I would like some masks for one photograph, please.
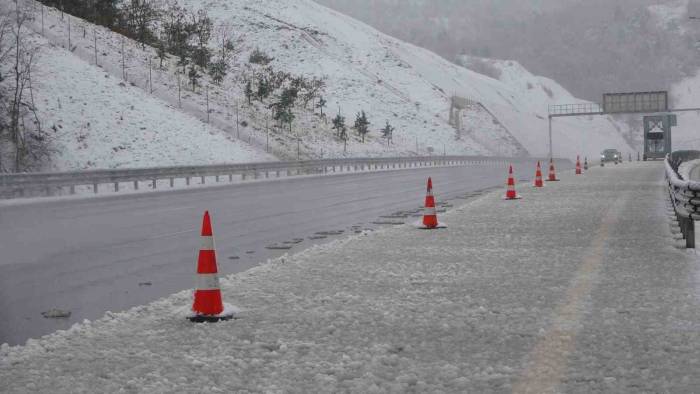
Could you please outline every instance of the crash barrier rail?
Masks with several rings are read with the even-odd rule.
[[[287,176],[359,171],[439,166],[454,166],[488,164],[505,164],[515,161],[536,159],[519,159],[500,157],[459,156],[417,156],[413,157],[328,159],[300,161],[269,162],[217,165],[167,167],[155,168],[94,170],[70,172],[0,174],[0,198],[10,198],[62,194],[65,187],[70,194],[75,194],[77,186],[90,186],[96,194],[100,185],[112,184],[117,192],[121,183],[134,183],[134,189],[139,189],[139,182],[149,182],[152,189],[156,189],[158,180],[169,180],[170,187],[174,187],[174,179],[184,179],[189,187],[191,178],[201,178],[201,184],[205,183],[207,177],[215,177],[217,183],[220,177],[227,177],[231,183],[234,176],[240,176],[240,180]],[[557,162],[570,164],[569,160],[556,160]]]
[[[678,171],[681,164],[688,161],[693,160],[700,159],[700,151],[674,151],[665,158],[666,178],[669,188],[669,195],[680,227],[681,233],[686,241],[686,248],[695,248],[696,243],[695,232],[695,221],[700,219],[700,182],[684,179],[680,175]]]

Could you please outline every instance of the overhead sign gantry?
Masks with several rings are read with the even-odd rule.
[[[649,92],[609,93],[603,95],[602,105],[595,103],[587,102],[574,104],[554,105],[549,105],[549,157],[553,158],[552,133],[552,119],[558,117],[585,116],[627,114],[637,114],[642,113],[652,115],[644,118],[645,126],[645,154],[649,153],[655,157],[670,152],[671,148],[671,126],[675,126],[675,115],[670,114],[674,112],[700,111],[700,108],[683,108],[669,109],[668,91],[653,91]],[[659,134],[651,124],[655,122],[661,122],[663,134]]]

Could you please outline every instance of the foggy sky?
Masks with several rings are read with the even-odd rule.
[[[691,24],[685,14],[681,23],[663,23],[657,11],[650,10],[649,6],[661,4],[674,5],[678,1],[640,0],[315,0],[361,20],[388,34],[432,50],[453,62],[460,54],[516,60],[535,73],[555,79],[577,96],[598,101],[603,92],[668,89],[671,83],[695,72],[700,61],[696,44],[699,24]],[[700,15],[700,3],[694,0],[689,9]]]

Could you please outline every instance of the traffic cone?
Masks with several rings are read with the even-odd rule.
[[[512,164],[509,168],[509,174],[507,182],[507,191],[504,199],[509,200],[513,200],[522,198],[516,193],[515,186],[515,182],[513,173],[513,169]]]
[[[584,171],[588,171],[589,167],[587,159],[587,157],[585,157],[584,160]]]
[[[582,175],[582,172],[580,160],[580,156],[577,156],[575,172],[576,175]]]
[[[202,245],[198,255],[197,274],[197,286],[194,292],[194,301],[192,307],[192,314],[187,318],[194,322],[214,322],[222,320],[228,320],[232,318],[234,314],[233,308],[223,303],[219,284],[218,272],[212,227],[208,210],[204,215],[201,234],[202,240]]]
[[[419,224],[419,228],[424,229],[433,229],[442,228],[446,227],[446,226],[438,222],[434,196],[432,190],[432,180],[429,176],[427,183],[427,193],[425,198],[424,211],[423,219],[421,224]]]
[[[554,159],[550,159],[550,163],[548,177],[548,181],[551,182],[555,181],[559,181],[559,179],[557,179],[554,165],[553,160]]]
[[[540,162],[538,160],[536,170],[536,175],[534,183],[534,187],[539,188],[544,187],[543,179],[542,174]]]

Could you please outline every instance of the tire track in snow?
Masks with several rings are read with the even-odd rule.
[[[606,246],[611,230],[615,226],[624,207],[630,199],[629,194],[616,200],[603,215],[603,220],[594,239],[583,258],[581,263],[566,294],[564,302],[557,307],[549,327],[529,355],[525,365],[525,369],[513,387],[513,393],[541,394],[546,393],[556,393],[563,378],[567,371],[569,355],[574,352],[582,318],[588,311],[587,304],[592,291],[595,286],[604,261]]]

